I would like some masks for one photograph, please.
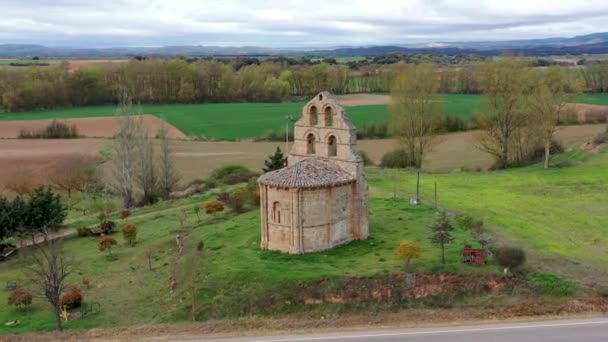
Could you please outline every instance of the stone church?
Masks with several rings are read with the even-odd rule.
[[[258,179],[261,199],[261,248],[293,254],[299,254],[327,250],[354,240],[362,240],[368,238],[368,188],[364,173],[363,161],[356,147],[356,129],[348,117],[345,110],[329,92],[321,92],[304,106],[301,118],[295,123],[294,134],[294,143],[288,157],[288,167],[264,174]]]

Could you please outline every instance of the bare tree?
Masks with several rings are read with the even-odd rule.
[[[154,148],[151,140],[148,136],[148,132],[140,122],[136,126],[136,154],[135,181],[143,193],[142,204],[149,204],[153,202],[157,191],[158,181],[154,157]]]
[[[13,192],[20,196],[31,194],[37,186],[36,182],[34,181],[34,177],[33,173],[29,170],[25,169],[19,169],[11,174],[8,178],[5,184],[5,188],[9,191]]]
[[[536,71],[533,75],[533,82],[530,93],[530,99],[528,103],[530,112],[530,120],[529,125],[536,126],[540,134],[544,148],[544,168],[550,168],[550,159],[551,147],[554,134],[557,129],[559,121],[569,114],[569,112],[572,108],[568,106],[568,103],[573,101],[578,91],[578,85],[570,81],[562,68],[557,66],[553,66],[546,70]]]
[[[178,171],[175,166],[175,162],[173,152],[171,148],[169,139],[168,138],[168,131],[167,126],[164,121],[161,124],[159,131],[160,145],[160,151],[158,163],[159,170],[159,187],[163,199],[168,199],[172,191],[174,191],[180,180],[180,176]]]
[[[62,242],[60,238],[57,239],[47,239],[45,243],[35,247],[36,251],[32,256],[32,263],[28,266],[24,266],[33,284],[39,289],[42,296],[47,299],[52,306],[55,319],[55,327],[56,331],[62,331],[60,299],[63,292],[69,287],[67,279],[73,271],[73,264],[64,256]]]
[[[57,161],[51,169],[49,173],[49,180],[55,189],[67,192],[70,198],[73,191],[84,191],[95,186],[99,180],[98,174],[96,170],[97,158],[79,154],[68,156]]]
[[[113,150],[114,154],[114,171],[116,187],[122,198],[124,207],[127,208],[134,206],[134,188],[135,174],[137,162],[137,143],[136,138],[138,122],[132,117],[133,111],[130,97],[122,94],[117,114],[119,128],[114,138]]]
[[[436,136],[441,110],[441,105],[437,93],[439,86],[436,67],[431,64],[423,64],[417,65],[409,64],[403,66],[393,84],[391,91],[392,101],[391,110],[393,121],[393,131],[394,135],[409,153],[410,162],[414,167],[420,168],[426,155],[433,147],[436,142]]]
[[[525,109],[526,100],[525,96],[526,86],[528,79],[528,69],[524,63],[513,57],[505,57],[495,61],[485,62],[478,66],[478,75],[480,83],[486,96],[487,102],[477,118],[477,123],[484,132],[478,136],[478,140],[480,149],[496,157],[498,168],[507,168],[509,164],[509,148],[514,132],[523,127],[527,124],[527,117]]]

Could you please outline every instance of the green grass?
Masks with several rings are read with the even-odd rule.
[[[287,102],[285,103],[235,103],[146,105],[141,106],[142,112],[163,118],[189,136],[221,140],[231,140],[250,139],[262,136],[266,131],[284,128],[288,114],[299,118],[304,102]],[[78,118],[112,116],[116,111],[116,106],[91,106],[85,107],[14,113],[8,113],[0,114],[0,120],[28,120]],[[471,119],[482,103],[484,95],[443,94],[442,98],[445,112],[452,116],[459,117],[467,121]],[[385,105],[347,106],[348,113],[355,126],[362,128],[367,122],[378,121],[391,122],[389,107]],[[582,103],[601,104],[608,104],[608,94],[581,95],[578,101]]]
[[[472,267],[461,264],[460,253],[464,241],[473,242],[470,233],[457,230],[455,242],[447,247],[447,265],[440,265],[440,249],[429,242],[430,226],[436,215],[434,208],[426,206],[411,207],[405,200],[396,200],[372,193],[371,205],[371,234],[369,240],[353,242],[330,251],[300,256],[291,256],[275,252],[264,251],[259,248],[260,235],[258,210],[230,217],[220,223],[198,224],[195,214],[191,214],[185,230],[190,232],[189,241],[204,241],[206,249],[202,265],[204,276],[201,281],[199,293],[204,318],[242,315],[242,300],[257,301],[296,289],[299,281],[370,275],[401,271],[404,265],[392,255],[401,240],[417,240],[422,246],[422,257],[412,262],[411,269],[422,271],[495,272],[494,266]],[[175,250],[175,236],[181,229],[174,212],[130,218],[126,221],[138,226],[138,242],[133,248],[126,245],[119,233],[115,236],[119,243],[113,250],[118,259],[110,262],[97,249],[97,240],[92,238],[74,238],[66,241],[65,250],[78,264],[78,272],[70,279],[72,283],[80,284],[84,278],[91,280],[92,289],[84,289],[85,302],[100,302],[102,312],[89,318],[67,322],[66,328],[90,328],[186,321],[187,300],[183,301],[185,295],[179,288],[175,294],[170,294],[169,287],[173,269]],[[17,310],[6,305],[0,305],[0,322],[19,319],[22,324],[13,328],[0,327],[0,332],[21,332],[53,329],[53,322],[49,305],[37,297],[30,311]],[[27,259],[20,257],[0,264],[0,277],[3,281],[14,280],[25,283],[25,276],[19,266]],[[155,257],[153,271],[148,270],[145,251],[152,247],[160,249]],[[0,290],[0,302],[6,303],[8,293]],[[211,219],[203,214],[203,220]]]
[[[433,199],[435,181],[437,185],[440,205],[481,218],[486,222],[492,233],[514,244],[524,246],[537,266],[546,267],[553,272],[570,276],[593,275],[603,269],[608,262],[608,236],[606,232],[608,193],[608,179],[605,174],[608,164],[608,154],[591,154],[575,151],[557,158],[554,162],[562,166],[546,170],[538,165],[513,170],[483,173],[423,174],[421,178],[421,193],[429,200]],[[396,182],[410,197],[415,191],[415,174],[408,172],[374,170],[369,175],[378,191],[392,192]]]

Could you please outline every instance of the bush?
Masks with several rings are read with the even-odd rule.
[[[103,252],[104,251],[108,251],[108,257],[112,256],[111,250],[113,246],[117,244],[117,241],[113,238],[109,236],[105,236],[99,241],[98,245],[98,249]]]
[[[131,214],[131,212],[130,211],[125,209],[120,212],[120,219],[124,220],[124,219],[128,218]]]
[[[245,212],[245,204],[248,198],[248,194],[246,190],[244,189],[236,189],[230,193],[227,205],[236,213],[241,213]]]
[[[226,192],[223,192],[218,195],[217,200],[224,203],[228,203],[228,202],[230,198],[230,194]]]
[[[536,272],[527,275],[527,280],[535,286],[539,288],[544,294],[557,297],[564,297],[573,296],[576,292],[576,285],[574,282],[564,279],[563,279],[556,275],[548,273]]]
[[[608,286],[600,286],[597,291],[598,295],[605,298],[608,298]]]
[[[225,211],[224,210],[224,205],[221,201],[215,200],[216,201],[212,201],[205,204],[205,213],[210,215]]]
[[[545,149],[543,145],[539,145],[534,148],[529,161],[526,162],[531,163],[532,163],[544,160],[545,153]],[[552,139],[551,141],[550,154],[552,155],[556,154],[563,153],[565,150],[563,146],[559,141]]]
[[[247,170],[248,171],[243,171],[230,174],[226,176],[222,179],[222,182],[227,185],[234,185],[236,184],[248,182],[252,177],[254,177],[258,176],[258,174],[254,172]]]
[[[12,305],[18,307],[24,307],[32,304],[32,295],[30,292],[23,288],[17,288],[13,290],[12,290],[8,298],[8,305]]]
[[[135,225],[133,224],[128,224],[124,226],[123,226],[121,230],[122,230],[123,238],[129,243],[132,247],[135,243],[137,235],[137,229]]]
[[[62,308],[65,307],[69,310],[69,309],[73,309],[81,306],[83,299],[82,293],[80,287],[73,287],[68,290],[68,292],[60,298],[60,305]]]
[[[520,267],[525,263],[526,259],[525,252],[521,248],[513,247],[499,247],[496,252],[496,259],[499,265],[509,269],[514,270]]]
[[[213,170],[210,177],[216,180],[221,180],[225,177],[232,174],[243,172],[250,172],[250,171],[247,167],[240,165],[227,165],[220,168]]]
[[[360,150],[358,151],[363,161],[365,167],[366,166],[373,166],[374,164],[374,163],[369,157],[365,151]]]
[[[597,146],[603,144],[608,143],[608,130],[607,132],[603,132],[596,135],[592,140],[592,144]]]
[[[381,161],[380,166],[384,168],[404,168],[412,166],[415,166],[414,162],[410,158],[409,152],[403,148],[398,148],[394,150],[387,153],[383,155]]]
[[[257,181],[257,177],[254,177],[250,178],[247,185],[245,189],[247,192],[247,200],[251,205],[255,207],[259,207],[260,203],[260,194],[259,187]]]
[[[100,229],[106,234],[107,234],[113,231],[116,226],[115,222],[111,221],[103,221],[100,225]]]
[[[387,122],[369,122],[363,126],[363,130],[357,131],[357,139],[383,139],[389,137],[389,131]]]
[[[83,227],[79,227],[77,228],[77,232],[78,236],[83,237],[89,236],[91,234],[91,230],[88,227],[84,226]]]
[[[216,179],[211,178],[207,178],[203,181],[203,185],[204,183],[206,189],[213,189],[217,187],[218,185],[218,183]]]
[[[18,137],[24,139],[64,139],[77,138],[79,137],[78,132],[76,125],[69,125],[63,122],[60,122],[56,120],[52,120],[44,129],[36,130],[29,130],[21,129]]]

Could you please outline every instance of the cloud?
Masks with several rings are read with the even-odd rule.
[[[254,45],[278,47],[353,45],[372,44],[404,44],[416,42],[474,40],[520,39],[576,35],[608,30],[608,1],[584,1],[515,0],[507,1],[483,0],[428,0],[359,0],[341,1],[261,0],[255,1],[219,0],[129,0],[84,1],[80,0],[22,0],[24,1],[0,1],[0,43],[26,43],[56,46],[100,47],[119,46],[151,46],[196,44],[205,45]]]

